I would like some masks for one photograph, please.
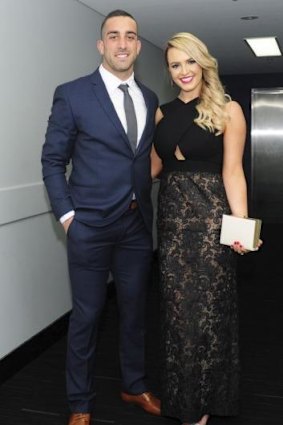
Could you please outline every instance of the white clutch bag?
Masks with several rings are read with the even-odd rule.
[[[262,221],[260,219],[250,218],[242,218],[223,214],[222,221],[221,231],[220,236],[220,243],[222,244],[231,246],[235,241],[239,241],[246,249],[252,251],[257,250],[257,248],[260,236],[261,228]]]

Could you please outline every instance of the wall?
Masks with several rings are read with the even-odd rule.
[[[1,61],[0,74],[1,84],[0,109],[1,123],[0,156],[0,292],[0,359],[9,353],[70,310],[71,306],[70,291],[67,272],[64,234],[61,228],[54,220],[49,208],[41,177],[40,155],[55,86],[63,82],[91,72],[100,62],[100,57],[96,50],[95,44],[103,17],[75,0],[0,0],[0,41]],[[143,82],[154,89],[162,102],[171,95],[167,91],[167,82],[159,77],[164,72],[163,67],[162,52],[144,40],[142,53],[138,64],[137,72]]]

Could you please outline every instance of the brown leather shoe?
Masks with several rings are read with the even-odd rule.
[[[90,413],[72,413],[69,419],[68,425],[91,425],[91,417]]]
[[[160,406],[160,400],[155,397],[151,392],[145,392],[141,394],[136,395],[132,395],[124,392],[121,392],[121,396],[122,400],[128,403],[132,403],[137,405],[142,408],[147,412],[154,415],[159,416],[161,415]]]

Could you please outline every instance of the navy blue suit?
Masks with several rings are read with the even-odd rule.
[[[67,390],[72,412],[88,412],[92,410],[95,392],[94,383],[94,357],[98,321],[105,302],[108,274],[112,272],[116,287],[120,321],[120,355],[122,378],[122,390],[135,395],[146,391],[144,364],[144,339],[145,301],[152,256],[152,220],[150,154],[154,125],[154,118],[158,103],[156,94],[138,82],[143,95],[147,109],[146,125],[136,151],[132,151],[128,138],[114,108],[98,70],[92,74],[62,85],[56,89],[42,154],[43,175],[53,211],[57,219],[70,210],[75,210],[75,217],[68,230],[67,239],[68,259],[73,301],[73,310],[70,318],[67,359]],[[134,193],[139,207],[134,210],[128,209]],[[65,177],[66,165],[71,161],[72,167],[69,179]]]

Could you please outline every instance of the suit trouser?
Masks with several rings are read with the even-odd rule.
[[[69,324],[67,356],[67,394],[72,412],[92,412],[95,395],[94,373],[96,341],[99,319],[105,303],[107,291],[107,282],[110,270],[113,276],[116,288],[120,325],[120,362],[122,378],[122,390],[134,394],[139,394],[147,390],[145,382],[145,349],[144,345],[145,327],[145,305],[152,259],[152,237],[145,227],[138,209],[128,211],[114,223],[103,227],[91,227],[74,219],[68,231],[68,257],[70,278],[71,282],[73,307]]]

